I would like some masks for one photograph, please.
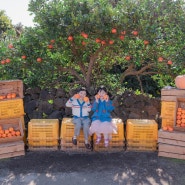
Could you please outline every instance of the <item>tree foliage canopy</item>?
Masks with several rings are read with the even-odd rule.
[[[128,85],[134,80],[137,87],[140,85],[141,91],[144,82],[147,78],[154,81],[165,80],[162,76],[166,75],[166,82],[159,84],[162,85],[169,83],[177,74],[185,72],[181,69],[184,65],[185,53],[185,27],[184,23],[185,15],[185,4],[183,0],[168,0],[164,1],[158,0],[91,0],[31,0],[29,6],[29,11],[35,15],[34,20],[37,24],[34,28],[27,28],[15,44],[14,52],[10,53],[13,63],[0,68],[5,70],[3,74],[7,74],[7,70],[18,70],[16,75],[23,78],[28,84],[32,84],[36,83],[45,86],[50,85],[50,86],[62,84],[71,87],[77,84],[83,85],[89,88],[103,83],[113,89],[119,90],[121,88]],[[21,59],[22,54],[26,56],[26,60]],[[41,58],[43,62],[37,62],[37,58]]]

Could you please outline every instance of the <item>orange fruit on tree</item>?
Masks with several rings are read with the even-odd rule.
[[[131,56],[126,56],[125,58],[128,62],[131,58]]]
[[[1,63],[3,65],[7,62],[4,60],[2,60]]]
[[[96,38],[95,42],[97,43],[101,43],[101,39],[97,38]]]
[[[148,40],[144,40],[144,45],[148,45],[149,43],[149,41]]]
[[[168,60],[167,64],[170,65],[172,65],[173,62],[170,60]]]
[[[24,55],[20,57],[23,59],[25,59],[28,58]]]
[[[48,47],[48,49],[53,49],[53,45],[51,44],[49,44]]]
[[[112,40],[110,40],[109,43],[111,45],[115,42]]]
[[[104,41],[103,39],[101,42],[102,45],[105,45],[106,43],[105,39]]]
[[[87,43],[84,41],[82,41],[82,45],[85,46]]]
[[[10,63],[11,61],[8,57],[5,61],[6,63]]]
[[[38,57],[40,58],[37,58],[37,62],[40,62],[38,63],[42,62],[42,58]]]
[[[138,34],[138,30],[137,32],[136,30],[131,33],[135,36],[139,35]]]
[[[111,32],[114,34],[118,31],[114,28],[112,28]]]
[[[124,40],[124,35],[121,35],[119,36],[120,40]]]
[[[51,41],[50,39],[50,43],[53,43],[51,44],[55,43],[55,41],[53,38]]]
[[[73,41],[73,36],[69,35],[71,36],[68,36],[68,40],[71,41]]]
[[[158,60],[160,62],[164,61],[163,60],[163,57],[159,57]]]

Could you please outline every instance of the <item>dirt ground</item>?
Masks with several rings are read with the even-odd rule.
[[[73,153],[68,153],[58,150],[56,151],[32,151],[26,152],[25,156],[3,159],[0,160],[0,184],[3,185],[72,185],[117,185],[121,184],[126,185],[185,185],[185,160],[181,160],[169,158],[158,157],[157,152],[143,152],[123,151],[115,153],[95,152],[77,154]]]

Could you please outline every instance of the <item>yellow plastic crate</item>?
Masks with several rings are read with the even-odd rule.
[[[127,140],[127,145],[130,146],[144,146],[142,147],[146,146],[157,147],[157,140]]]
[[[0,119],[4,119],[9,118],[19,117],[24,115],[24,112],[23,99],[22,99],[18,98],[20,99],[15,99],[3,101],[0,101]]]
[[[17,96],[15,97],[19,98],[23,98],[23,84],[22,80],[4,80],[0,81],[0,95],[4,95],[3,94],[5,95],[9,93],[16,93]]]
[[[174,102],[162,101],[161,104],[161,113],[162,123],[162,127],[165,126],[172,126],[172,128],[175,124],[176,120],[176,109],[177,105],[176,101]]]
[[[28,124],[28,136],[27,138],[29,147],[30,146],[58,146],[59,144],[58,139],[59,141],[59,120],[57,119],[32,119]]]
[[[157,140],[158,136],[158,125],[155,120],[141,119],[129,119],[127,120],[126,129],[126,140]]]
[[[77,139],[77,146],[73,145],[72,140],[73,135],[74,137],[74,124],[72,122],[73,119],[71,118],[63,118],[60,133],[60,137],[61,141],[60,146],[61,144],[61,150],[73,152],[83,152],[92,151],[86,149],[84,143],[85,143],[83,131],[81,128],[80,133],[80,134]],[[89,142],[91,142],[91,137],[89,137]]]
[[[74,125],[72,121],[72,118],[63,118],[61,128],[60,134],[60,138],[64,140],[68,140],[72,141],[71,140],[74,135]],[[85,142],[84,141],[84,136],[82,128],[80,131],[80,136],[79,134],[78,140]]]
[[[6,130],[10,128],[11,126],[14,130],[15,131],[20,131],[20,136],[16,136],[6,137],[4,138],[0,137],[0,143],[6,143],[16,141],[22,141],[24,136],[24,132],[22,126],[22,119],[20,118],[14,118],[12,119],[6,119],[0,120],[0,127],[4,130]]]

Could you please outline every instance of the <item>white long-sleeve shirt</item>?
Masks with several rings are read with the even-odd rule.
[[[90,110],[91,112],[91,104],[88,102],[80,101],[79,99],[75,99],[71,98],[66,102],[66,107],[71,107],[72,109],[72,113],[74,117],[88,117],[89,115]]]

